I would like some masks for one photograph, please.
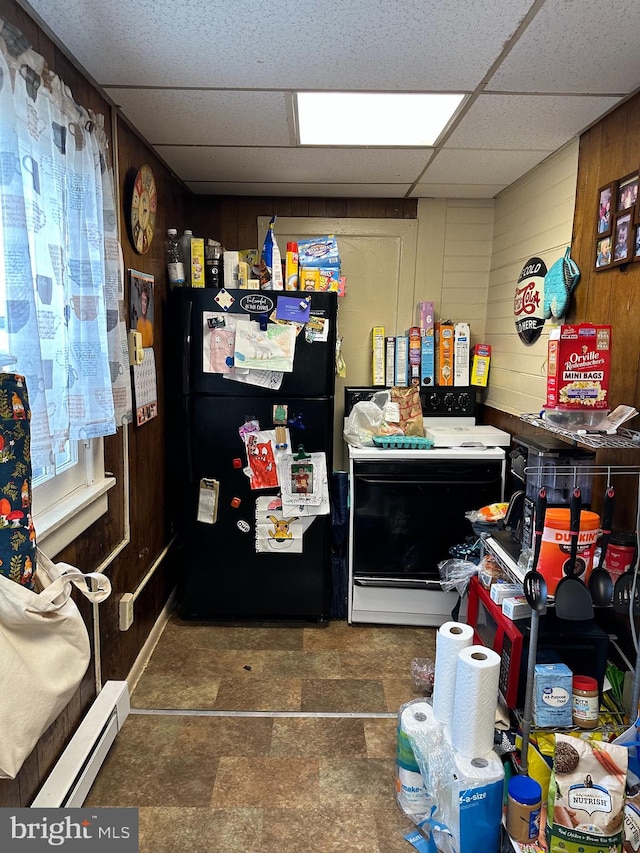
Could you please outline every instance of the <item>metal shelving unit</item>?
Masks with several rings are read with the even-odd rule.
[[[553,472],[560,475],[585,474],[604,478],[607,485],[618,476],[635,477],[637,481],[636,524],[636,536],[640,528],[640,465],[606,465],[574,466],[553,466]],[[492,539],[490,535],[484,535],[483,544],[510,577],[522,584],[527,570],[510,556],[500,544]],[[527,773],[527,758],[531,721],[531,703],[533,688],[533,665],[529,665],[527,672],[527,681],[525,689],[525,706],[522,724],[522,735],[521,764],[523,773]],[[640,700],[640,656],[635,629],[633,606],[636,586],[638,582],[638,565],[639,561],[635,561],[633,585],[629,599],[629,617],[636,653],[631,708],[637,708]],[[537,646],[537,632],[539,613],[532,609],[530,643],[529,650],[534,662]],[[586,437],[598,442],[607,442],[613,438],[627,443],[615,445],[640,449],[640,445],[635,439],[621,436],[596,436]],[[547,474],[550,469],[545,466],[525,468],[526,472]],[[570,437],[581,440],[586,436],[568,433]],[[610,446],[609,444],[600,443],[589,446],[597,447]],[[553,607],[553,597],[549,596],[547,603]]]

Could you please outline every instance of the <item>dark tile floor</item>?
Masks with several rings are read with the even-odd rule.
[[[132,709],[86,800],[85,806],[128,806],[140,809],[140,853],[179,851],[202,853],[402,853],[411,849],[403,837],[413,824],[396,807],[394,792],[397,712],[401,704],[416,697],[409,671],[412,657],[435,657],[435,630],[405,627],[350,626],[344,621],[333,621],[326,627],[245,627],[198,625],[171,618],[132,694]]]

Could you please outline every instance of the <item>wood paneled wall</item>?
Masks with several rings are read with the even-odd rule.
[[[575,216],[573,232],[572,253],[582,272],[581,283],[576,291],[575,310],[571,319],[577,322],[611,323],[612,327],[612,372],[610,395],[612,408],[621,403],[632,404],[639,408],[640,401],[640,263],[633,263],[598,272],[594,270],[598,190],[605,184],[640,170],[640,95],[637,95],[581,136]]]
[[[128,478],[130,539],[106,571],[113,585],[112,596],[99,607],[100,655],[101,680],[125,679],[168,597],[172,581],[169,561],[153,576],[136,603],[134,624],[128,632],[120,632],[118,624],[118,601],[123,592],[133,592],[171,539],[165,492],[165,450],[167,446],[163,384],[161,380],[163,364],[162,337],[163,307],[166,297],[166,287],[163,238],[168,227],[185,228],[191,220],[187,210],[191,195],[123,122],[117,121],[118,161],[116,165],[116,179],[120,202],[121,240],[126,268],[132,268],[155,275],[155,352],[159,383],[159,417],[139,429],[132,425],[119,428],[117,434],[105,439],[105,468],[116,476],[117,484],[108,494],[109,511],[56,558],[76,565],[85,571],[93,570],[121,545],[125,532],[125,487]],[[95,668],[93,659],[85,679],[69,705],[40,741],[15,780],[0,780],[0,806],[27,806],[32,799],[95,697]],[[44,56],[50,68],[64,80],[79,103],[105,116],[105,128],[109,138],[112,131],[111,106],[76,68],[61,49],[53,44],[26,13],[12,0],[0,0],[0,15],[21,30],[36,51]],[[126,228],[130,198],[127,191],[130,176],[146,161],[153,168],[158,187],[159,206],[156,235],[148,253],[141,257],[133,252]],[[92,608],[82,599],[78,602],[93,639]],[[127,431],[129,453],[126,477],[123,430]],[[5,720],[3,736],[11,736]],[[30,711],[25,697],[25,715]]]

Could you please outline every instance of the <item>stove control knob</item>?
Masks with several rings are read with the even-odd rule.
[[[466,392],[461,392],[458,398],[459,406],[461,410],[468,410],[470,406],[471,402],[470,395]]]
[[[428,399],[428,403],[429,403],[432,411],[436,411],[438,407],[438,403],[439,399],[437,394],[433,393]]]
[[[452,393],[446,393],[443,399],[444,406],[447,411],[452,411],[455,405],[456,399],[455,395]]]

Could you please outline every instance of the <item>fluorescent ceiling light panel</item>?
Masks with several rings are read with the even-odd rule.
[[[299,140],[301,145],[368,146],[433,146],[464,98],[464,94],[427,94],[312,92],[308,93],[297,93],[297,105]]]

